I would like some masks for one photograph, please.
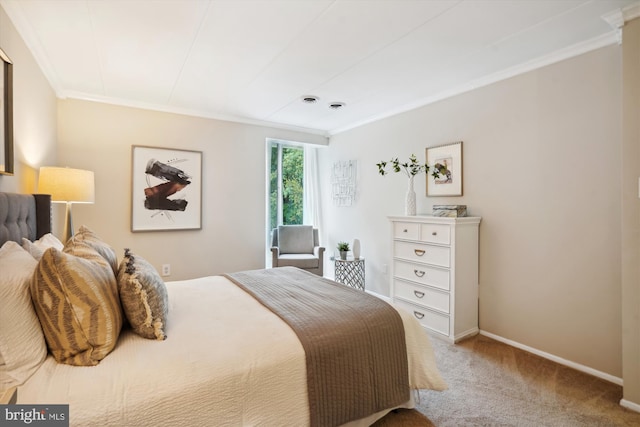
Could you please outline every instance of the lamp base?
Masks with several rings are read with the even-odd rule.
[[[73,236],[74,232],[72,220],[72,203],[68,202],[66,204],[65,222],[63,234],[64,241],[65,243]]]

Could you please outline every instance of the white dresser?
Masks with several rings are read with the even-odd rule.
[[[389,218],[392,224],[392,245],[391,294],[394,302],[414,315],[425,328],[450,341],[454,342],[478,333],[478,234],[481,217],[466,217],[456,218],[425,216],[394,216]]]

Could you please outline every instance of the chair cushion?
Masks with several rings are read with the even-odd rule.
[[[286,225],[278,227],[278,245],[280,250],[280,254],[309,254],[313,253],[314,244],[313,233],[313,227],[309,225]]]
[[[278,260],[278,267],[291,266],[306,269],[319,267],[319,259],[311,254],[286,254],[280,256]]]

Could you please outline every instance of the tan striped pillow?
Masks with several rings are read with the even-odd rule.
[[[64,252],[83,257],[87,254],[92,257],[94,251],[105,259],[109,264],[113,271],[114,275],[118,275],[118,268],[117,255],[111,246],[107,244],[92,231],[85,226],[80,226],[78,232],[71,237],[64,245]]]
[[[97,365],[114,348],[121,329],[123,320],[115,276],[108,262],[100,255],[85,248],[85,258],[62,252],[54,248],[49,248],[43,255],[35,271],[31,284],[31,296],[42,327],[49,350],[58,362],[72,365],[87,366]]]

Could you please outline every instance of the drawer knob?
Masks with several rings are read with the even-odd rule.
[[[422,271],[414,269],[414,273],[416,276],[421,278],[422,277],[425,275],[425,271]]]
[[[423,298],[425,294],[423,293],[425,292],[422,292],[414,290],[414,293],[417,298]]]
[[[408,232],[408,229],[404,229],[403,232],[406,233]]]
[[[433,235],[431,236],[437,236],[437,232],[435,231],[434,230],[431,234]]]
[[[419,319],[422,319],[424,316],[424,314],[420,312],[415,311],[413,312],[415,317]]]
[[[414,248],[414,252],[416,255],[421,257],[422,256],[425,254],[425,250],[415,249]]]

